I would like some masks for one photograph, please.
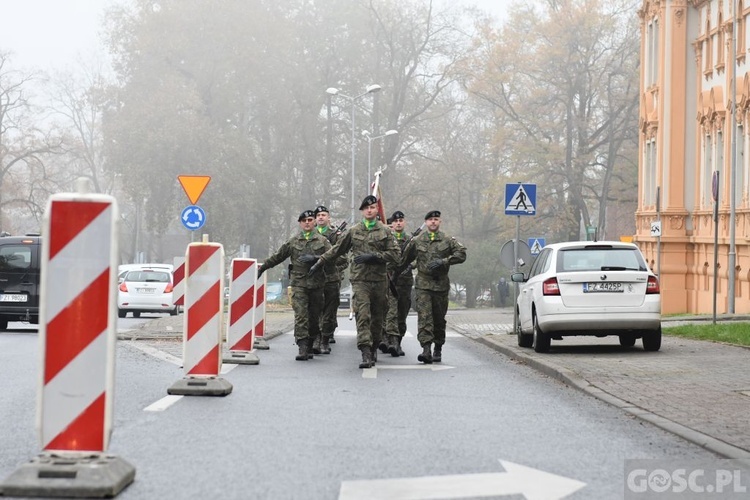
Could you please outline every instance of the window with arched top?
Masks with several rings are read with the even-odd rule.
[[[723,16],[720,11],[719,15],[716,33],[716,68],[723,68],[725,60],[725,53],[726,49],[724,41],[725,33],[723,23]]]

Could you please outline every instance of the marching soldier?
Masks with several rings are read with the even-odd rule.
[[[448,275],[450,265],[463,263],[466,259],[466,248],[453,237],[448,236],[440,230],[441,216],[440,211],[434,210],[427,213],[425,217],[426,230],[411,240],[405,247],[398,269],[404,269],[416,259],[417,274],[415,286],[416,292],[416,307],[418,315],[418,339],[424,351],[418,355],[418,361],[428,364],[441,361],[442,349],[445,342],[446,317],[450,282]],[[435,345],[434,352],[430,352],[433,342]]]
[[[334,332],[338,325],[337,320],[337,314],[340,301],[340,288],[343,271],[347,264],[346,258],[344,257],[327,263],[324,267],[326,277],[324,291],[324,305],[320,320],[321,336],[316,338],[313,344],[313,354],[330,354],[331,350],[329,344],[335,342],[333,338]],[[316,230],[328,240],[331,245],[335,245],[344,227],[338,229],[332,228],[329,210],[325,206],[321,205],[314,210],[316,221]]]
[[[294,312],[294,337],[300,351],[295,359],[301,361],[313,358],[312,343],[316,336],[320,336],[319,321],[320,315],[323,308],[325,276],[324,272],[310,272],[312,266],[319,261],[320,255],[330,249],[331,245],[328,240],[314,229],[315,220],[313,211],[305,210],[298,218],[301,232],[291,238],[284,244],[259,267],[258,278],[264,272],[289,258],[291,262],[291,267],[289,275],[292,292],[291,300]]]
[[[357,335],[357,345],[363,355],[359,368],[371,368],[376,360],[376,352],[383,325],[388,289],[386,270],[386,263],[398,263],[399,253],[398,245],[387,227],[377,220],[377,198],[369,194],[363,201],[360,208],[364,219],[341,236],[334,247],[322,255],[320,260],[309,270],[313,273],[330,261],[334,261],[347,253],[351,253],[350,279],[353,295],[352,299],[356,317]]]
[[[390,278],[398,293],[398,298],[393,294],[388,294],[388,304],[385,330],[386,334],[385,343],[381,342],[381,351],[388,352],[394,357],[405,355],[401,346],[403,337],[406,331],[406,321],[411,305],[411,293],[414,280],[410,264],[402,273],[396,273],[397,265],[389,265]],[[395,211],[389,219],[393,234],[402,252],[411,239],[410,235],[405,232],[405,214],[401,211]]]

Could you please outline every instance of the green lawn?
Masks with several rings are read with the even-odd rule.
[[[663,334],[701,340],[715,341],[746,346],[750,346],[750,323],[737,322],[729,323],[719,323],[715,324],[708,322],[705,324],[695,324],[672,327],[666,327],[662,328]]]

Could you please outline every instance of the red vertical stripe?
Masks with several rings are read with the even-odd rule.
[[[187,321],[188,325],[187,338],[190,339],[194,335],[210,320],[219,313],[220,293],[219,283],[217,281],[200,299],[189,308]]]
[[[185,266],[184,261],[182,264],[177,267],[174,271],[173,276],[173,281],[175,285],[182,282],[184,278],[185,274]]]
[[[53,201],[51,205],[50,225],[51,229],[49,237],[50,260],[98,216],[112,204],[107,202],[79,201]]]
[[[260,337],[261,339],[264,335],[264,320],[262,319],[256,324],[254,333],[255,337]]]
[[[209,245],[197,245],[189,247],[188,258],[186,262],[187,270],[187,277],[192,276],[200,267],[202,265],[217,252],[220,248],[219,246]]]
[[[252,287],[236,300],[231,303],[230,312],[230,325],[233,325],[251,309],[254,307],[255,289]]]
[[[107,328],[110,292],[109,281],[109,269],[105,269],[88,287],[54,318],[47,324],[45,356],[44,383],[48,383],[100,334]]]
[[[206,356],[189,371],[187,375],[219,375],[219,346],[215,345],[206,355]]]
[[[90,405],[59,434],[54,438],[45,446],[44,450],[90,451],[104,452],[105,392],[102,392],[98,398]]]

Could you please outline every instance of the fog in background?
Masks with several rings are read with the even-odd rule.
[[[15,234],[39,230],[44,204],[51,193],[74,190],[74,179],[87,176],[96,191],[115,195],[121,210],[121,261],[169,261],[200,235],[186,230],[179,221],[180,211],[190,203],[176,180],[179,174],[211,175],[211,182],[198,203],[207,213],[206,225],[199,231],[222,243],[231,258],[247,247],[251,257],[265,258],[297,229],[298,212],[322,204],[330,207],[335,224],[351,218],[351,209],[368,191],[367,173],[383,168],[382,193],[387,215],[397,209],[406,212],[409,231],[419,226],[427,210],[443,211],[443,229],[468,246],[468,262],[450,271],[452,280],[467,288],[467,304],[509,272],[499,262],[499,246],[515,236],[516,217],[504,216],[506,183],[537,183],[536,217],[521,217],[521,239],[543,237],[547,242],[583,238],[589,226],[603,239],[633,233],[637,196],[638,86],[640,29],[636,13],[639,3],[631,0],[538,2],[410,0],[238,0],[2,1],[0,40],[0,229]],[[380,91],[365,92],[374,83]]]

